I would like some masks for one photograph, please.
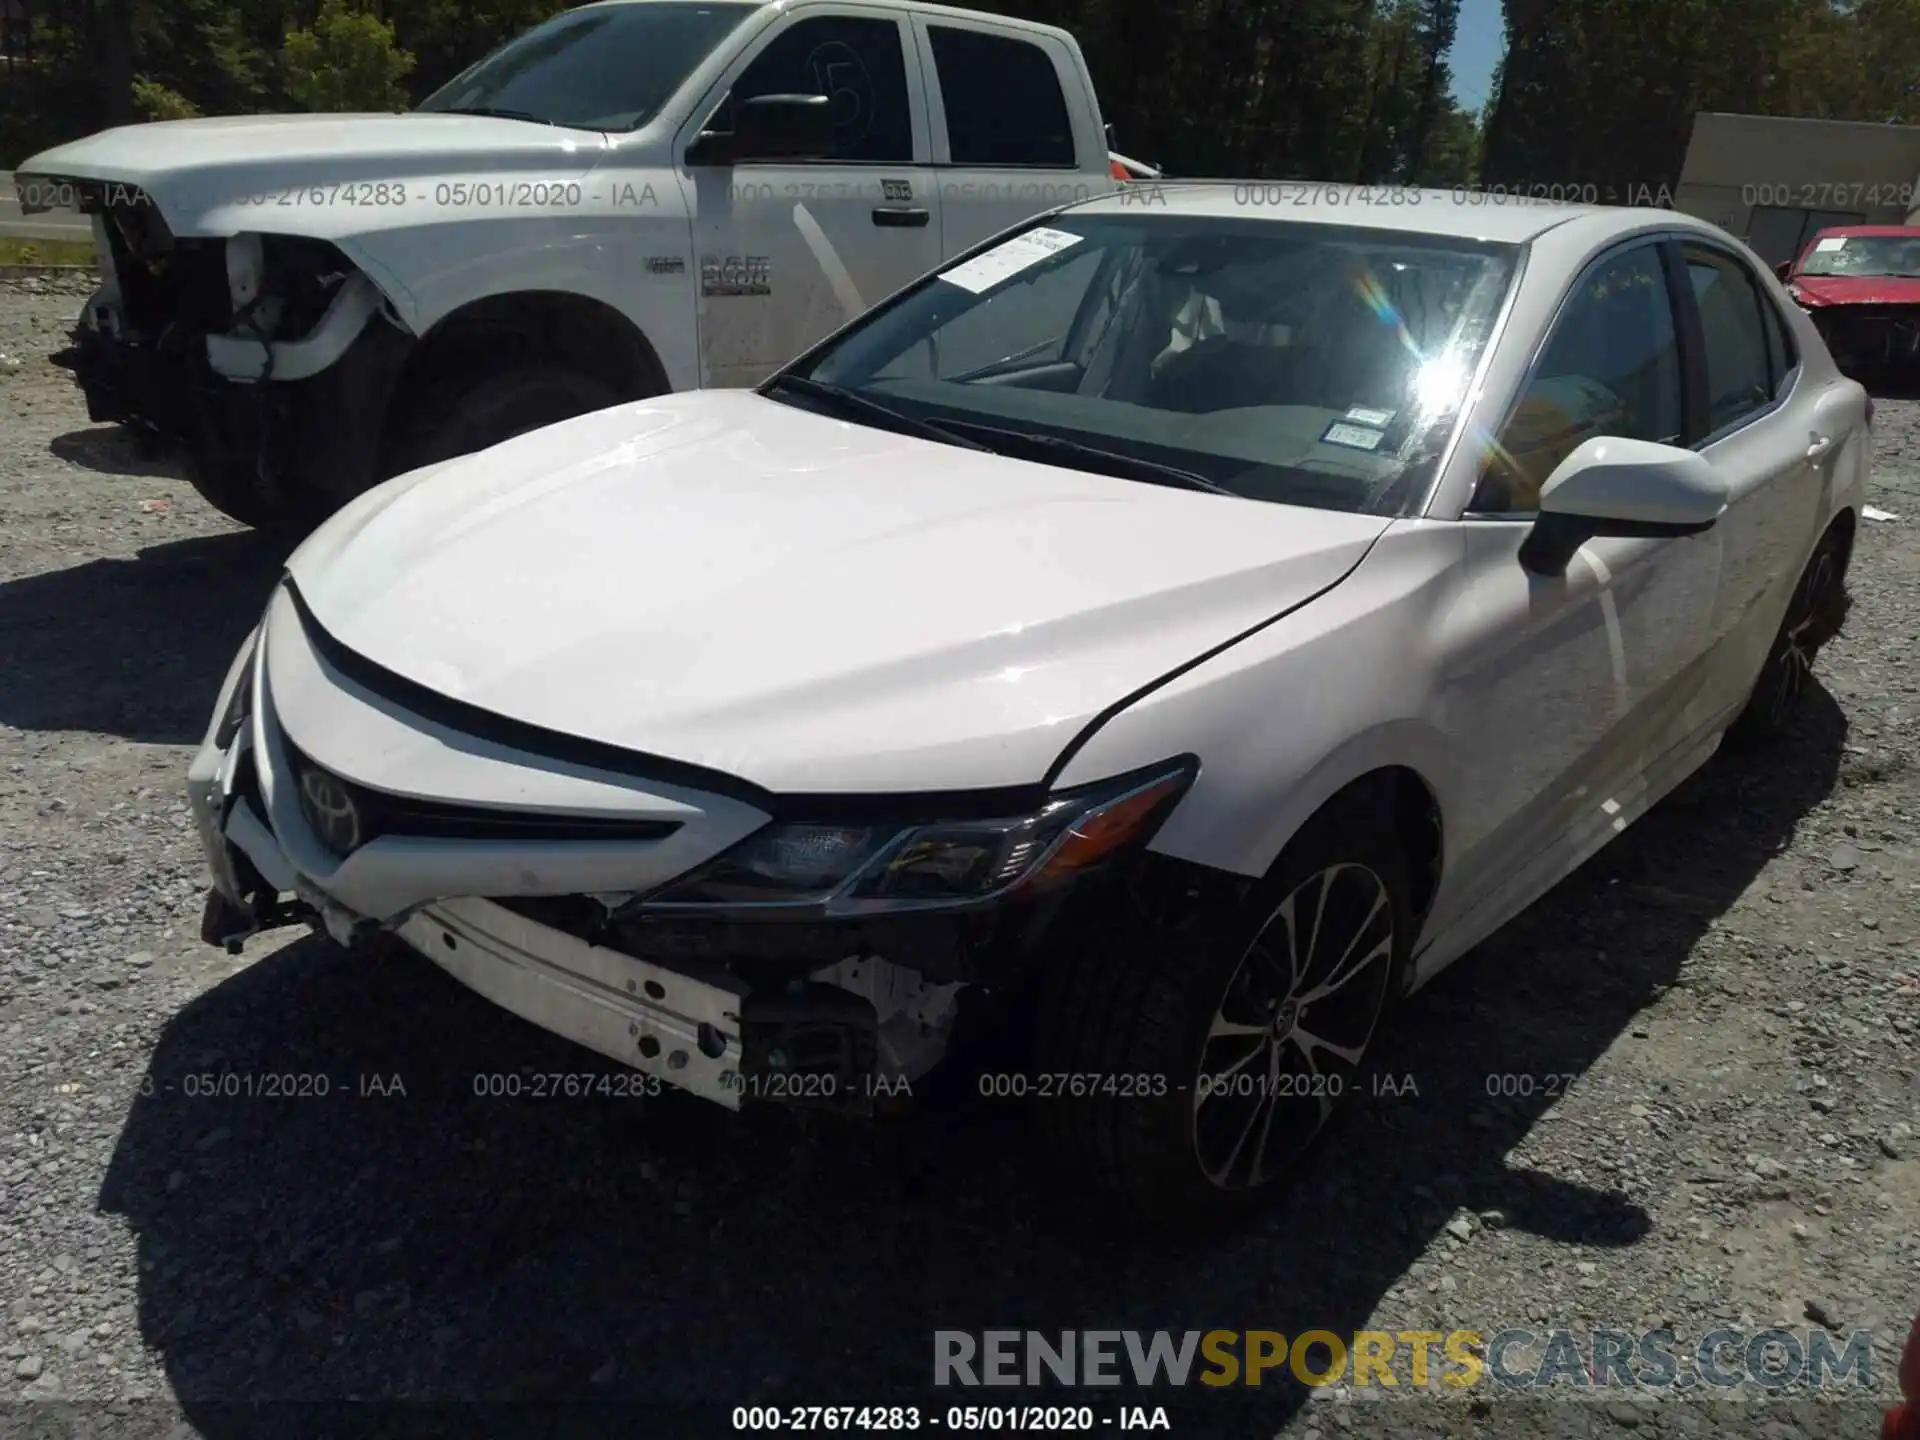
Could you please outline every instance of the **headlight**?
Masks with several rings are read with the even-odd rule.
[[[1186,760],[1054,796],[1032,814],[995,819],[924,823],[910,826],[779,823],[765,828],[698,869],[638,902],[643,909],[811,908],[830,917],[963,906],[1058,884],[1149,838],[1193,780],[1197,767]]]
[[[253,685],[253,663],[257,652],[258,636],[257,630],[244,644],[234,672],[235,683],[213,737],[215,746],[223,751],[230,746],[241,728],[250,716]]]

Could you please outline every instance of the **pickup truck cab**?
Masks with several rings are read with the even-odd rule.
[[[1056,28],[909,0],[605,0],[560,14],[500,47],[406,114],[231,116],[118,127],[32,157],[15,174],[24,210],[71,204],[91,214],[102,280],[65,353],[96,420],[120,422],[185,457],[190,478],[211,503],[244,524],[300,532],[378,480],[593,409],[679,389],[747,386],[925,272],[1034,214],[1114,189],[1118,180],[1086,63],[1072,36]]]

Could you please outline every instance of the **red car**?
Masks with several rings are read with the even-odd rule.
[[[1796,260],[1782,264],[1777,271],[1795,300],[1812,318],[1838,363],[1846,371],[1887,368],[1920,360],[1920,226],[1858,225],[1821,230]]]

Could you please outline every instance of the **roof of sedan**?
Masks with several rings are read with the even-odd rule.
[[[1685,225],[1688,219],[1674,211],[1595,205],[1576,205],[1480,191],[1333,184],[1307,181],[1221,181],[1139,181],[1072,207],[1073,212],[1145,211],[1213,217],[1256,216],[1276,221],[1351,225],[1511,243],[1523,243],[1567,221],[1590,216],[1616,216],[1621,230],[1639,227],[1652,215]]]

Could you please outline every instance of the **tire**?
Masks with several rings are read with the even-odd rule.
[[[623,402],[626,398],[607,383],[590,376],[557,367],[519,367],[474,380],[469,377],[455,387],[434,392],[417,408],[416,418],[400,448],[399,464],[392,474],[478,451],[544,426]]]
[[[246,465],[212,465],[190,462],[186,476],[196,491],[216,509],[237,522],[276,540],[293,540],[303,536],[325,517],[326,507],[299,491],[277,507],[263,493],[254,467]]]
[[[1797,583],[1779,629],[1747,703],[1725,733],[1724,742],[1735,749],[1750,748],[1775,740],[1787,729],[1805,691],[1819,650],[1840,632],[1851,602],[1844,581],[1849,557],[1846,540],[1837,528],[1829,528],[1816,546]]]
[[[1274,1195],[1322,1133],[1339,1102],[1362,1087],[1368,1051],[1402,985],[1414,930],[1406,863],[1379,806],[1360,793],[1332,801],[1301,831],[1264,877],[1173,933],[1116,949],[1086,945],[1051,975],[1040,999],[1039,1075],[1113,1077],[1134,1092],[1047,1096],[1041,1114],[1050,1147],[1127,1216],[1159,1227],[1204,1228],[1240,1218]],[[1285,955],[1286,921],[1311,910],[1324,916],[1288,996],[1275,960]],[[1342,930],[1364,948],[1318,1011],[1298,999],[1332,977]],[[1256,1029],[1215,1035],[1222,1025],[1256,1025]]]

